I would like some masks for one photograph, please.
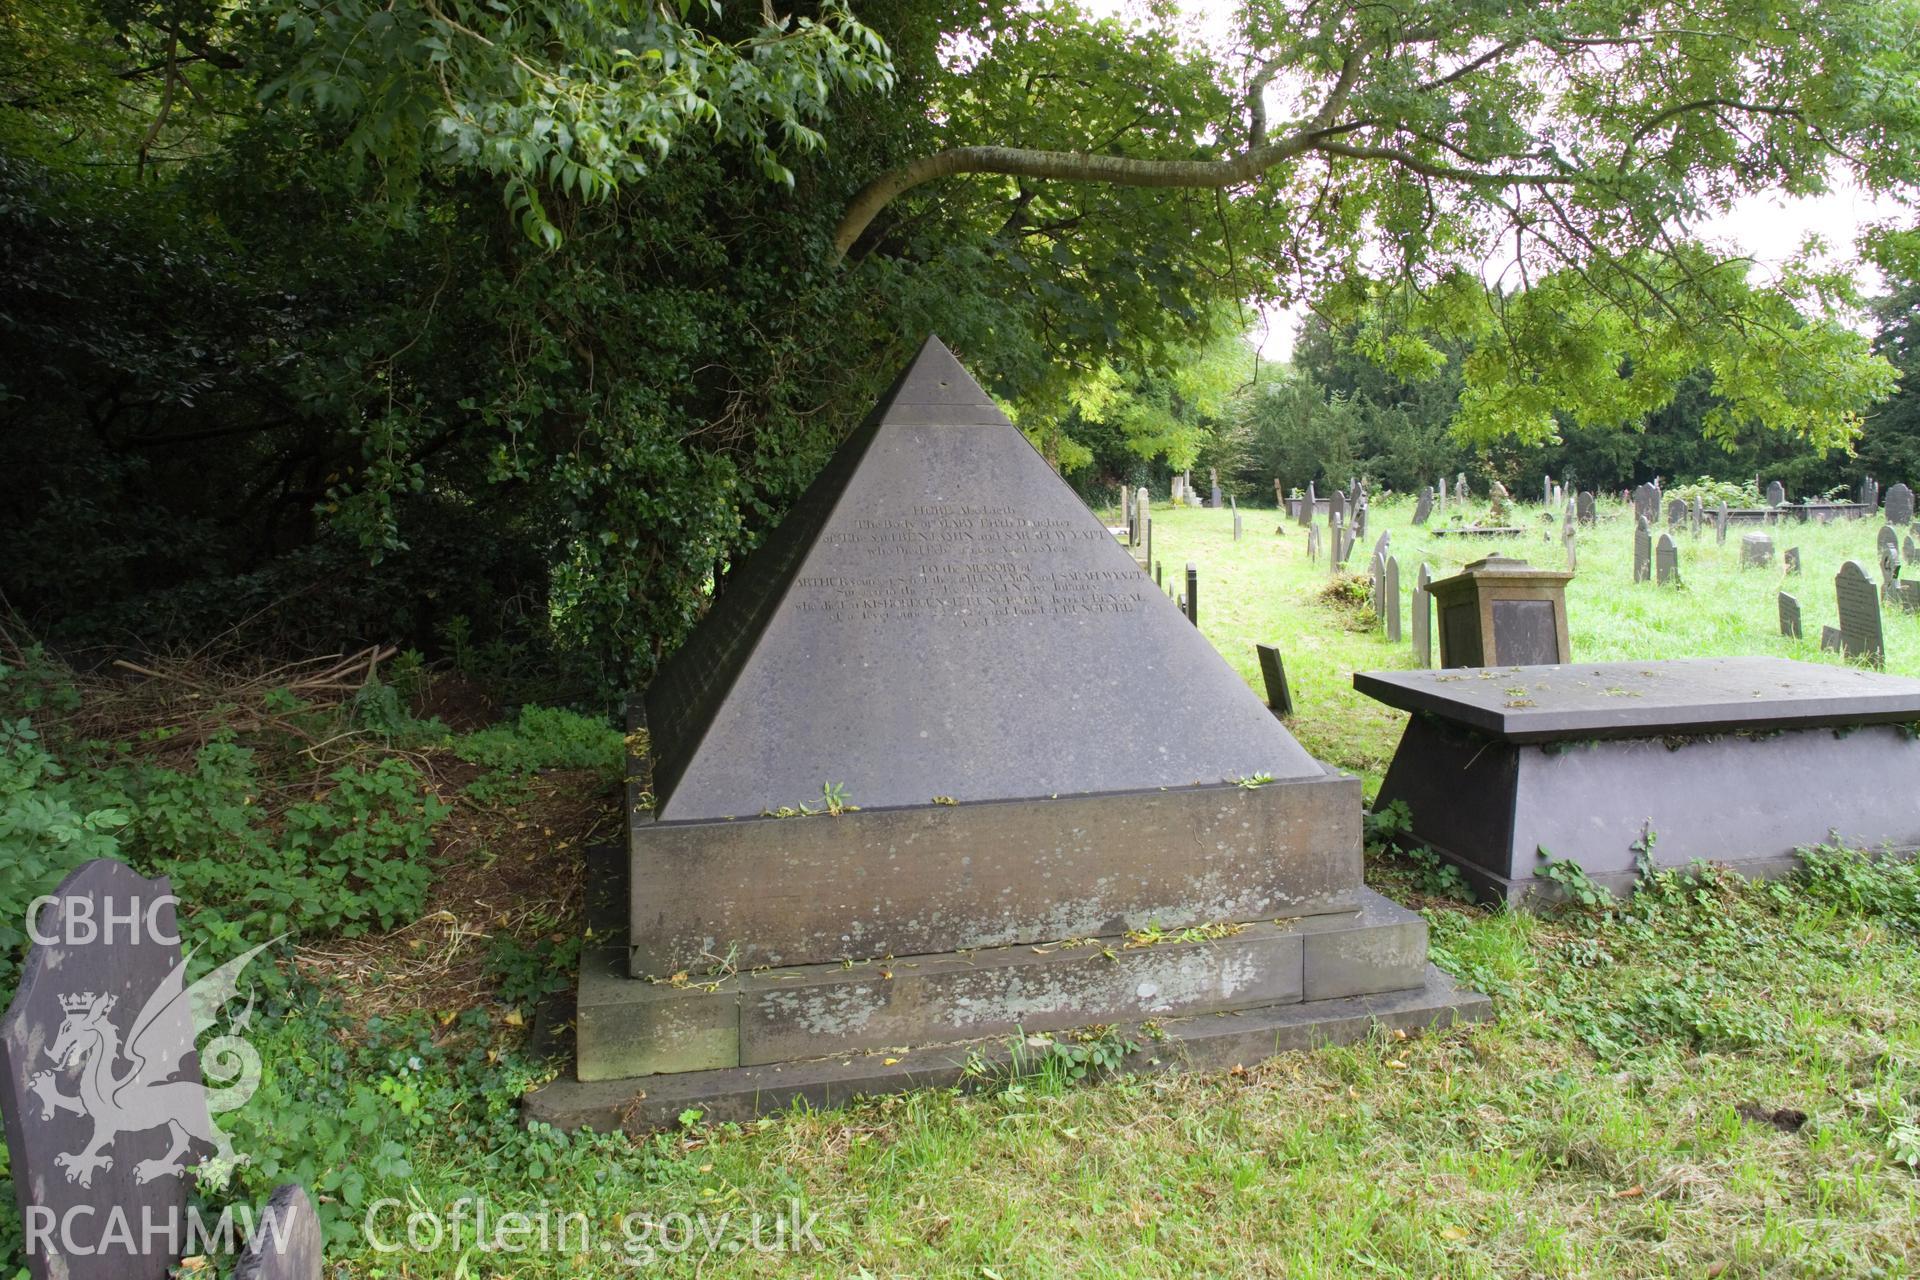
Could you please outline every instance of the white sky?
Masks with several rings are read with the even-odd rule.
[[[1898,215],[1901,207],[1889,198],[1869,196],[1849,186],[1818,197],[1790,198],[1773,195],[1752,196],[1737,203],[1729,212],[1698,228],[1700,237],[1728,255],[1752,257],[1761,273],[1774,269],[1796,253],[1809,235],[1817,234],[1827,242],[1831,262],[1852,261],[1855,239],[1866,224]],[[1196,36],[1215,47],[1228,46],[1231,24],[1238,0],[1179,0],[1181,10],[1191,20]],[[1277,308],[1262,313],[1252,335],[1265,359],[1284,361],[1290,356],[1300,310]],[[1086,9],[1100,15],[1127,15],[1147,20],[1139,0],[1079,0]],[[1877,293],[1883,285],[1872,267],[1855,265],[1863,289]],[[1268,110],[1272,115],[1280,104],[1272,102]]]

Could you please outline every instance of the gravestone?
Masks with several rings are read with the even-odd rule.
[[[1150,541],[1151,503],[1149,491],[1146,486],[1140,486],[1137,491],[1135,501],[1135,509],[1137,514],[1140,533],[1139,545],[1144,544],[1150,550]],[[1148,560],[1152,559],[1149,553]]]
[[[1542,489],[1542,504],[1546,506],[1553,505],[1552,495],[1553,491],[1553,484],[1550,474],[1543,474]]]
[[[0,1030],[0,1093],[12,1179],[26,1233],[26,1274],[67,1279],[160,1280],[180,1258],[193,1231],[214,1226],[188,1203],[193,1166],[206,1158],[231,1163],[243,1158],[211,1113],[195,1038],[214,1028],[227,1002],[241,993],[245,969],[266,944],[238,955],[189,985],[179,938],[171,886],[165,878],[148,880],[117,861],[99,858],[71,872],[44,904],[28,933],[35,938]],[[237,1105],[254,1089],[243,1070],[250,1049],[232,1023],[207,1043],[222,1111]],[[316,1265],[299,1278],[316,1280]]]
[[[1663,532],[1660,537],[1655,550],[1656,572],[1656,580],[1658,585],[1680,585],[1680,575],[1677,548],[1670,534]]]
[[[1388,556],[1383,575],[1386,633],[1388,643],[1399,643],[1401,638],[1400,591],[1400,569],[1397,557]]]
[[[1878,511],[1880,498],[1878,482],[1870,476],[1864,478],[1860,490],[1860,503],[1867,508],[1866,514],[1870,516]]]
[[[1230,501],[1232,513],[1232,537],[1235,542],[1240,540],[1242,533],[1242,519],[1237,507],[1237,497],[1232,497]]]
[[[1658,517],[1658,492],[1651,483],[1643,483],[1634,490],[1632,500],[1637,515],[1647,520],[1650,526]]]
[[[1463,471],[1456,476],[1454,488],[1454,496],[1457,503],[1463,504],[1467,501],[1468,493],[1465,475]]]
[[[1432,578],[1429,566],[1424,562],[1418,567],[1412,599],[1412,612],[1413,646],[1416,666],[1424,669],[1432,666],[1432,616],[1430,586]]]
[[[1823,652],[1845,654],[1845,636],[1840,628],[1831,626],[1823,626],[1821,636],[1821,648]]]
[[[1797,546],[1788,548],[1784,554],[1784,565],[1786,573],[1790,575],[1800,574],[1801,568],[1801,559],[1800,550]]]
[[[1210,480],[1210,506],[1214,509],[1218,509],[1223,505],[1222,494],[1218,479],[1217,469],[1209,468]]]
[[[1189,562],[1186,567],[1186,591],[1184,596],[1188,620],[1197,628],[1197,568],[1195,562]]]
[[[1685,519],[1688,507],[1684,500],[1677,497],[1669,500],[1666,511],[1666,523],[1670,529],[1676,527]]]
[[[1433,502],[1432,489],[1427,486],[1423,486],[1418,497],[1412,521],[1417,526],[1424,525],[1431,516],[1433,511]]]
[[[238,1260],[232,1280],[321,1280],[323,1265],[323,1240],[319,1220],[306,1191],[296,1184],[286,1184],[275,1190],[269,1198],[251,1239]]]
[[[1284,717],[1293,715],[1294,708],[1281,657],[1277,649],[1271,646],[1256,644],[1256,650],[1267,695],[1267,705],[1275,715]]]
[[[1741,539],[1741,563],[1743,568],[1754,567],[1764,567],[1772,563],[1774,551],[1774,544],[1770,535],[1763,533],[1744,534]]]
[[[1717,506],[1715,516],[1717,545],[1724,546],[1728,529],[1729,519],[1729,508],[1723,499]]]
[[[1772,508],[1776,508],[1786,505],[1787,498],[1784,486],[1779,480],[1768,483],[1765,496],[1765,505]]]
[[[1649,522],[1644,514],[1636,515],[1633,549],[1633,581],[1637,583],[1650,581],[1652,577],[1652,540]]]
[[[1690,534],[1697,539],[1701,531],[1704,520],[1704,507],[1702,499],[1697,493],[1690,508]]]
[[[1591,526],[1596,522],[1597,517],[1595,495],[1590,491],[1581,491],[1577,498],[1577,513],[1579,522],[1584,525]]]
[[[1920,566],[1920,544],[1916,542],[1910,534],[1904,539],[1903,546],[1904,561],[1909,566]]]
[[[1848,660],[1863,659],[1874,668],[1884,668],[1885,654],[1879,594],[1864,569],[1857,561],[1848,560],[1836,576],[1835,586],[1844,652]]]
[[[1314,484],[1310,481],[1306,487],[1304,499],[1301,505],[1299,516],[1299,523],[1304,526],[1311,526],[1317,518],[1317,500]]]
[[[1336,515],[1330,522],[1329,530],[1330,542],[1328,549],[1329,569],[1331,573],[1337,573],[1344,557],[1344,549],[1346,538],[1343,521]]]
[[[1328,500],[1329,519],[1334,522],[1344,524],[1347,517],[1347,505],[1345,493],[1337,489],[1332,492]]]
[[[1914,494],[1910,487],[1903,482],[1892,485],[1887,490],[1885,496],[1885,513],[1887,524],[1904,527],[1911,523],[1914,515]]]
[[[1577,545],[1577,539],[1575,533],[1570,529],[1563,534],[1563,548],[1565,553],[1567,573],[1577,573],[1578,568]]]
[[[1920,581],[1895,581],[1892,597],[1906,613],[1920,613]]]
[[[1307,552],[1310,562],[1317,562],[1322,552],[1322,538],[1318,524],[1310,524],[1308,528],[1307,543]]]
[[[1355,538],[1364,538],[1366,534],[1369,512],[1367,499],[1363,496],[1355,500],[1353,511],[1353,522]]]
[[[1778,610],[1780,635],[1797,639],[1802,637],[1802,626],[1800,606],[1796,597],[1782,591],[1778,595]]]
[[[1350,526],[1341,531],[1338,549],[1339,563],[1343,566],[1347,563],[1358,540],[1357,531]]]
[[[1390,531],[1383,531],[1373,547],[1373,554],[1384,558],[1389,553],[1391,538]]]

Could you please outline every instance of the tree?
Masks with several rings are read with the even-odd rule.
[[[1703,426],[1724,440],[1769,423],[1820,445],[1843,445],[1858,431],[1860,411],[1891,387],[1890,371],[1845,322],[1859,302],[1846,275],[1798,267],[1765,286],[1688,236],[1688,228],[1748,192],[1817,192],[1841,171],[1867,189],[1912,191],[1920,148],[1920,12],[1913,4],[1804,6],[1729,0],[1625,5],[1613,0],[1343,3],[1252,1],[1238,9],[1239,57],[1196,75],[1194,55],[1174,42],[1134,47],[1110,39],[1062,2],[1006,13],[967,58],[972,79],[1026,86],[1024,97],[944,103],[941,143],[872,177],[848,203],[834,235],[835,251],[857,258],[888,234],[876,220],[937,179],[985,174],[1015,219],[1050,193],[1069,209],[1112,187],[1214,193],[1233,265],[1259,297],[1312,298],[1337,322],[1359,317],[1383,281],[1405,308],[1373,353],[1401,373],[1436,369],[1444,357],[1425,335],[1473,342],[1457,425],[1470,438],[1547,440],[1561,411],[1582,424],[1619,426],[1659,409],[1694,370],[1707,370],[1715,403]],[[1489,254],[1511,259],[1499,279],[1485,278]]]

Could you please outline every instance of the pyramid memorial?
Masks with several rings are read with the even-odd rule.
[[[932,338],[767,540],[720,582],[713,606],[635,705],[628,855],[594,871],[576,1017],[576,1074],[528,1096],[529,1114],[558,1124],[643,1129],[669,1124],[689,1105],[715,1120],[959,1080],[969,1062],[992,1061],[1024,1034],[1153,1021],[1164,1038],[1135,1065],[1236,1065],[1291,1047],[1364,1035],[1375,1021],[1406,1027],[1485,1014],[1487,1003],[1427,965],[1425,921],[1362,886],[1360,781],[1313,759],[1003,414],[937,338]]]

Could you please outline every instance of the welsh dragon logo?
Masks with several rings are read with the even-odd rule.
[[[213,1148],[217,1171],[246,1162],[211,1116],[240,1107],[258,1087],[261,1071],[260,1054],[241,1036],[251,1021],[252,999],[200,1053],[200,1072],[180,1074],[200,1035],[211,1028],[227,1002],[237,996],[240,973],[271,941],[245,952],[189,986],[184,959],[173,968],[133,1019],[124,1035],[113,1019],[118,997],[86,991],[60,997],[64,1017],[54,1041],[44,1051],[62,1073],[78,1068],[78,1092],[72,1096],[59,1092],[60,1076],[51,1068],[31,1076],[27,1085],[40,1100],[42,1121],[66,1111],[92,1120],[92,1135],[80,1149],[54,1157],[68,1181],[90,1187],[95,1170],[111,1170],[117,1137],[166,1127],[171,1143],[163,1157],[140,1161],[134,1171],[137,1183],[185,1173],[190,1145],[196,1140]],[[222,1087],[207,1088],[208,1078]]]

